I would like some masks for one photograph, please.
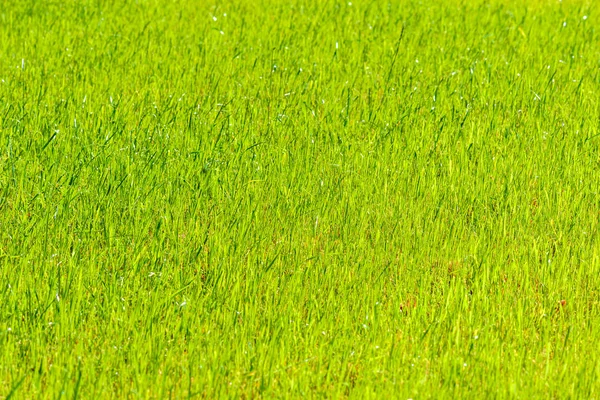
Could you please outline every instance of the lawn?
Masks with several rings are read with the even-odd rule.
[[[2,0],[0,12],[0,398],[398,398],[600,398],[600,11],[593,0],[392,0],[384,1],[342,0]]]

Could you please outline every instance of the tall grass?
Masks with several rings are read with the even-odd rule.
[[[357,398],[523,397],[598,398],[600,387],[600,244],[598,240],[600,163],[600,17],[593,1],[384,1],[230,0],[62,1],[7,0],[0,7],[0,396],[20,398],[350,397]]]

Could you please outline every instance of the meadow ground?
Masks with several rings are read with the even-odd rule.
[[[19,398],[318,398],[485,398],[600,398],[600,244],[598,240],[600,211],[600,14],[592,1],[483,1],[139,0],[4,0],[0,5],[0,396]]]

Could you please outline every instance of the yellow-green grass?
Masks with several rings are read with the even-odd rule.
[[[598,235],[600,212],[600,15],[593,1],[478,1],[149,0],[5,0],[0,7],[0,396],[19,398],[553,398],[600,398],[600,246]]]

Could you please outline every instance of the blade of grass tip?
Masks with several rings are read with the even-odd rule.
[[[397,41],[396,44],[395,50],[391,64],[386,78],[386,84],[389,83],[390,78],[395,64],[397,60],[397,57],[399,53],[400,45],[404,35],[405,29],[405,25],[403,25],[402,28],[401,32]]]
[[[54,132],[51,136],[43,146],[40,151],[40,153],[44,151],[56,136],[58,132],[59,131],[54,131]]]
[[[279,253],[277,253],[269,263],[265,269],[264,272],[268,272],[272,267],[279,256]]]
[[[430,323],[430,324],[426,329],[420,339],[420,342],[424,342],[423,341],[431,330],[431,329],[436,323],[436,321],[434,321]]]
[[[392,262],[390,260],[385,267],[383,269],[379,275],[375,280],[375,282],[378,282],[386,271],[388,270]]]

